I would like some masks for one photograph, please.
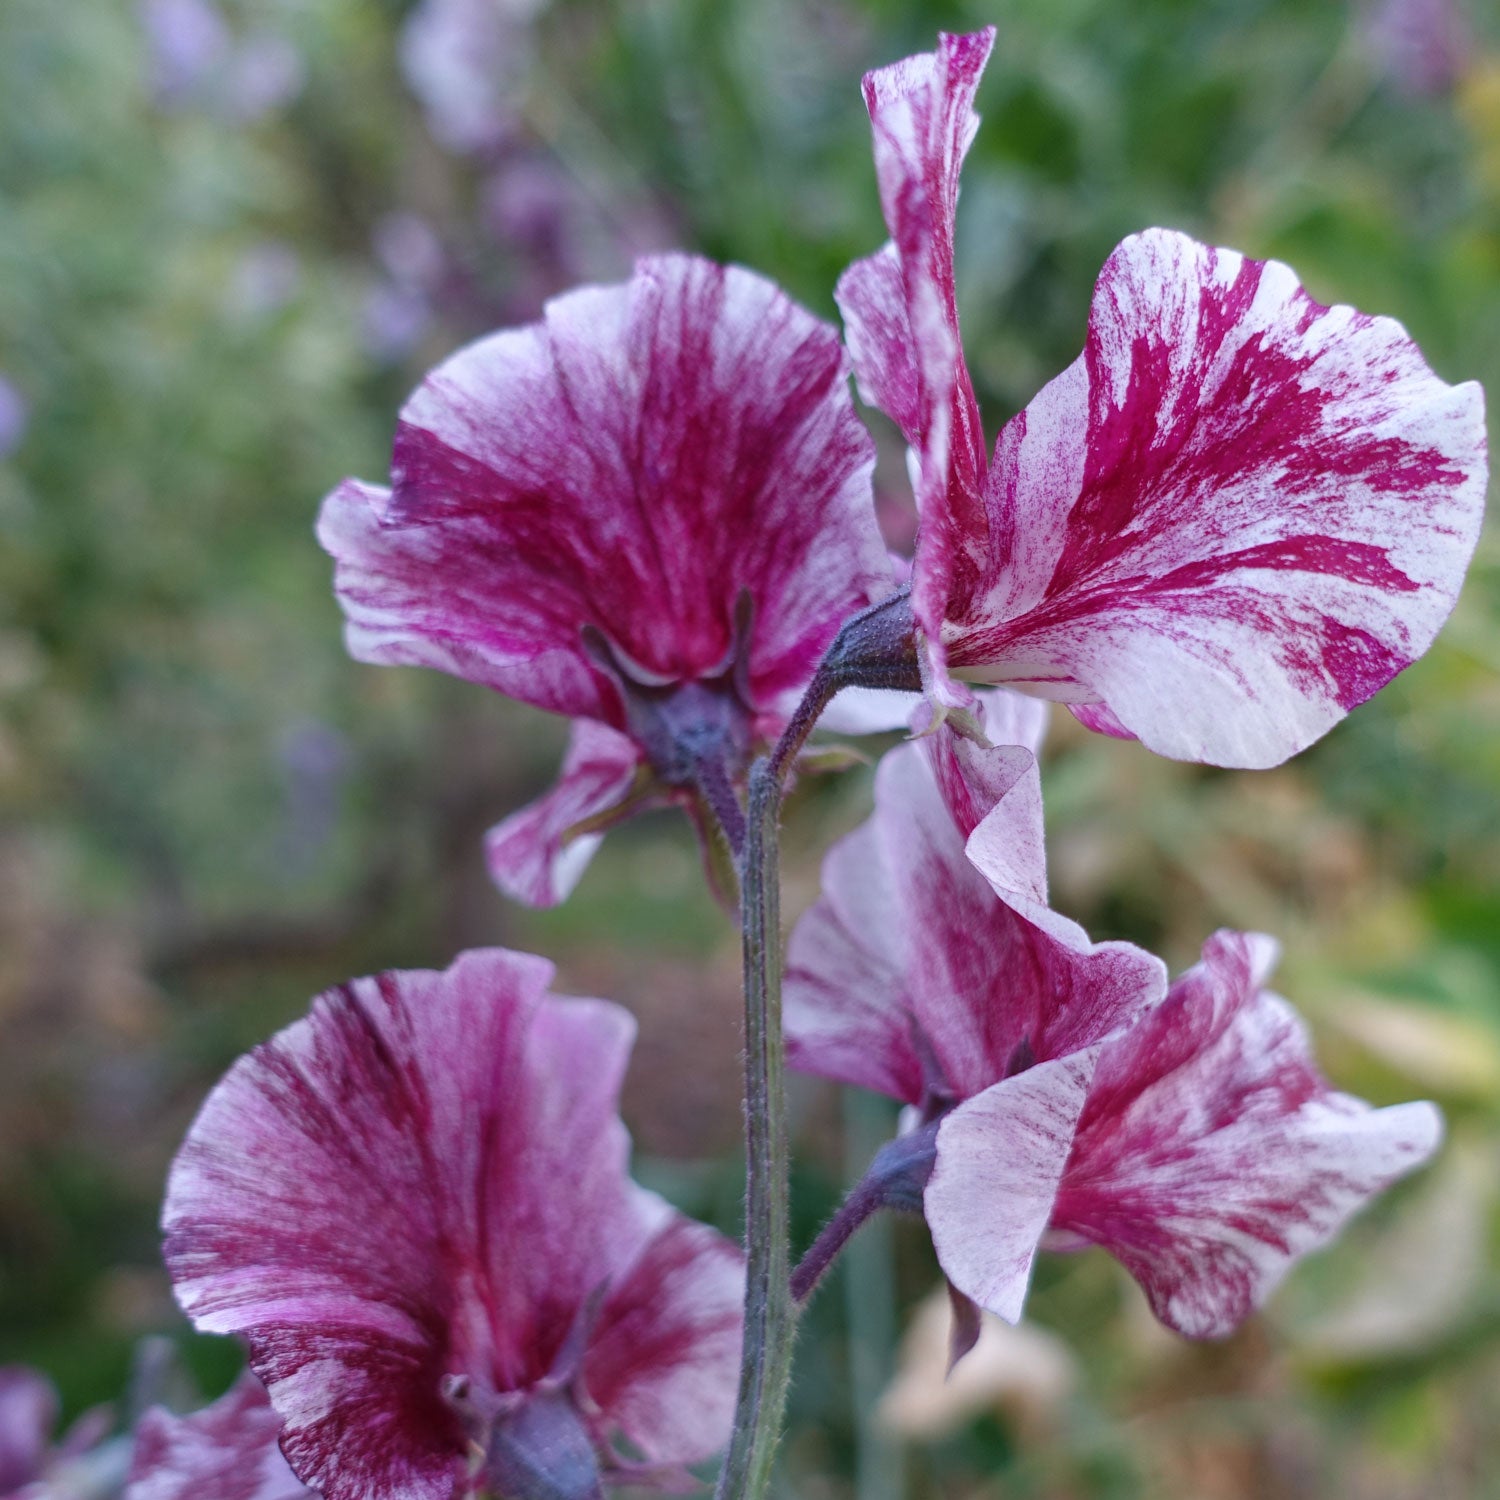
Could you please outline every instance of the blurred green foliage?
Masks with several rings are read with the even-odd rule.
[[[566,986],[627,1000],[644,1029],[627,1106],[649,1179],[691,1210],[733,1227],[739,1201],[736,942],[700,886],[685,828],[652,818],[614,834],[572,903],[546,915],[509,908],[485,882],[480,832],[546,783],[560,727],[457,682],[350,663],[311,524],[320,496],[347,472],[381,478],[397,405],[427,363],[580,276],[623,275],[636,247],[675,242],[764,270],[829,317],[837,273],[883,238],[857,78],[864,69],[931,46],[934,28],[1000,27],[959,212],[959,281],[967,350],[991,431],[1077,353],[1097,267],[1126,232],[1160,223],[1293,264],[1315,294],[1402,318],[1442,376],[1500,385],[1500,27],[1476,9],[1446,78],[1417,87],[1414,50],[1445,7],[1411,0],[1406,54],[1371,6],[1280,0],[769,0],[559,0],[516,30],[504,137],[469,154],[440,148],[397,60],[408,8],[389,0],[261,0],[221,8],[231,35],[270,31],[296,55],[298,87],[253,113],[215,85],[165,98],[145,13],[121,0],[8,0],[0,9],[0,372],[29,412],[0,476],[0,1356],[48,1367],[72,1410],[118,1392],[136,1339],[170,1331],[208,1388],[228,1380],[234,1352],[185,1335],[155,1257],[154,1208],[174,1141],[218,1072],[332,981],[389,964],[441,964],[463,945],[502,940],[556,957]],[[1100,937],[1132,936],[1185,965],[1217,924],[1267,928],[1288,945],[1281,984],[1311,1015],[1333,1078],[1379,1101],[1429,1093],[1446,1105],[1454,1139],[1443,1160],[1295,1277],[1272,1311],[1225,1347],[1194,1348],[1159,1338],[1121,1274],[1093,1255],[1044,1265],[1031,1308],[1074,1374],[1049,1394],[1028,1355],[946,1433],[902,1441],[871,1401],[898,1362],[893,1339],[937,1274],[918,1225],[883,1230],[814,1304],[802,1341],[784,1484],[796,1496],[1487,1496],[1500,1455],[1500,1280],[1494,1254],[1500,1100],[1500,543],[1489,529],[1458,612],[1431,655],[1291,767],[1253,776],[1172,765],[1059,723],[1046,769],[1055,900]],[[798,1090],[797,1230],[808,1238],[882,1123],[810,1085]],[[865,774],[807,787],[788,822],[788,909],[812,899],[820,851],[868,807]],[[895,432],[875,415],[889,503],[905,491]]]

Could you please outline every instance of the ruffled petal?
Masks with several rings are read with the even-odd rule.
[[[1473,383],[1451,388],[1435,376],[1399,323],[1313,302],[1286,266],[1204,246],[1178,233],[1155,229],[1123,241],[1104,266],[1094,296],[1086,352],[1001,433],[989,479],[989,582],[970,599],[951,594],[946,640],[952,669],[1085,705],[1084,720],[1175,757],[1246,768],[1274,765],[1310,743],[1427,649],[1451,609],[1478,535],[1487,473],[1482,392]]]
[[[575,720],[558,781],[545,795],[492,828],[485,838],[485,854],[492,878],[509,897],[538,908],[557,905],[570,894],[603,838],[600,832],[574,833],[580,824],[610,812],[626,799],[641,764],[641,753],[629,738],[593,720]]]
[[[351,522],[349,484],[329,500],[319,535],[337,560],[336,586],[350,623],[350,649],[366,659],[434,664],[549,709],[622,724],[619,705],[588,657],[580,631],[599,630],[642,683],[668,683],[717,676],[737,646],[745,651],[746,680],[757,710],[804,684],[841,620],[890,588],[869,489],[874,449],[852,410],[839,335],[758,275],[683,255],[643,259],[630,283],[577,290],[548,304],[544,322],[479,340],[433,371],[406,404],[395,441],[392,499],[371,519]],[[751,600],[749,640],[736,635],[742,594]]]
[[[625,1173],[628,1142],[614,1105],[634,1026],[625,1012],[603,1002],[544,1000],[552,966],[528,955],[492,950],[466,955],[442,974],[416,970],[357,981],[321,996],[310,1015],[240,1061],[208,1099],[172,1169],[164,1215],[167,1260],[181,1304],[202,1330],[245,1334],[254,1367],[285,1423],[282,1446],[298,1475],[333,1500],[454,1496],[464,1476],[466,1437],[440,1394],[443,1377],[458,1373],[499,1391],[523,1389],[546,1374],[593,1293],[638,1259],[645,1236]]]
[[[1209,940],[1202,962],[1176,982],[1164,1003],[1103,1052],[1054,1212],[1054,1228],[1111,1250],[1141,1283],[1160,1319],[1187,1336],[1225,1335],[1264,1301],[1297,1257],[1327,1242],[1370,1197],[1432,1155],[1441,1137],[1441,1117],[1432,1104],[1416,1103],[1378,1109],[1330,1089],[1315,1067],[1306,1030],[1287,1002],[1258,988],[1273,951],[1265,939],[1226,931]]]
[[[263,1384],[246,1371],[220,1399],[192,1415],[179,1415],[159,1407],[146,1412],[137,1427],[130,1476],[123,1500],[318,1500],[292,1472],[277,1443],[283,1422],[269,1403]]]
[[[965,36],[940,35],[938,51],[909,58],[866,75],[863,92],[872,121],[877,178],[892,245],[847,270],[836,294],[844,318],[862,395],[897,420],[916,454],[916,496],[921,522],[911,601],[938,675],[942,676],[941,622],[951,593],[967,593],[986,526],[980,496],[985,467],[985,443],[959,337],[953,262],[953,233],[961,166],[979,124],[972,103],[996,33],[990,28]]]
[[[584,1387],[606,1427],[617,1429],[652,1464],[694,1463],[720,1450],[729,1438],[737,1389],[743,1328],[744,1258],[740,1249],[718,1233],[679,1214],[654,1195],[640,1189],[636,1199],[638,1219],[650,1226],[650,1236],[635,1263],[616,1278],[602,1307],[583,1368]]]
[[[1084,1049],[1128,1023],[1165,993],[1167,975],[1159,960],[1128,943],[1092,944],[1081,927],[1048,908],[1034,887],[1045,886],[1044,865],[1027,872],[1031,889],[1000,890],[976,868],[919,744],[889,753],[877,774],[876,815],[884,860],[892,873],[906,936],[905,979],[912,1019],[934,1055],[943,1084],[953,1098],[970,1098],[1019,1068]],[[1019,747],[999,747],[980,754],[1020,763],[1016,784],[1031,789],[1023,798],[1006,797],[991,818],[1009,819],[1017,832],[1016,845],[1041,851],[1040,797],[1031,753]],[[1016,806],[1035,810],[1036,826],[1027,830],[1013,813]]]
[[[824,894],[793,931],[785,989],[789,1059],[795,1068],[871,1088],[916,1105],[937,1097],[968,1099],[1019,1068],[1088,1047],[1127,1023],[1166,992],[1165,970],[1158,960],[1127,943],[1092,944],[1080,927],[1046,907],[1039,790],[1031,751],[1018,746],[973,751],[986,760],[983,783],[992,789],[1008,780],[1012,789],[980,828],[1010,830],[1017,890],[998,890],[966,856],[962,827],[950,810],[923,745],[939,744],[934,759],[969,754],[940,739],[953,733],[945,727],[921,744],[908,744],[886,755],[877,771],[874,818],[833,848],[824,865]]]
[[[938,1133],[936,1165],[924,1195],[924,1210],[941,1267],[955,1288],[981,1306],[1013,1323],[1020,1318],[1036,1250],[1047,1226],[1100,1049],[1096,1046],[1030,1068],[966,1100],[943,1120]]]

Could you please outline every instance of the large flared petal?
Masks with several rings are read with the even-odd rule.
[[[891,245],[847,269],[836,290],[863,398],[897,420],[915,453],[920,531],[913,583],[912,607],[940,671],[943,610],[954,588],[967,591],[985,529],[981,490],[985,467],[985,441],[960,342],[954,280],[953,234],[961,166],[979,124],[972,103],[994,39],[994,28],[963,36],[940,35],[939,49],[866,74],[863,93],[872,122],[877,178]]]
[[[621,706],[580,632],[602,632],[619,662],[643,684],[663,684],[717,676],[740,651],[752,707],[762,711],[803,685],[842,619],[891,586],[870,497],[873,448],[853,412],[838,334],[756,274],[681,254],[643,259],[628,284],[580,289],[548,303],[543,322],[480,339],[433,371],[404,407],[395,443],[391,495],[347,483],[326,502],[319,537],[337,560],[336,587],[349,621],[349,648],[364,660],[435,665],[549,709],[623,725]],[[748,640],[740,636],[743,596],[749,599]]]
[[[536,907],[556,906],[570,894],[601,841],[601,831],[579,831],[579,825],[602,818],[625,801],[641,767],[641,752],[627,736],[593,720],[576,719],[557,783],[545,795],[492,828],[485,837],[486,860],[493,880],[509,897]]]
[[[1163,1004],[1103,1050],[1054,1210],[1053,1227],[1064,1236],[1105,1246],[1137,1277],[1161,1320],[1190,1337],[1222,1336],[1260,1306],[1297,1257],[1327,1242],[1368,1199],[1432,1154],[1441,1136],[1441,1118],[1432,1104],[1414,1103],[1378,1109],[1330,1089],[1313,1064],[1307,1031],[1286,1001],[1259,988],[1275,951],[1267,938],[1221,931],[1205,946],[1202,962],[1177,981]]]
[[[499,1393],[524,1390],[547,1376],[599,1293],[633,1272],[663,1229],[661,1204],[647,1210],[625,1174],[628,1143],[615,1103],[634,1024],[606,1002],[545,998],[552,966],[528,955],[492,950],[468,954],[443,973],[412,971],[356,981],[320,997],[311,1014],[239,1062],[207,1101],[173,1167],[164,1214],[167,1259],[181,1304],[202,1330],[242,1333],[285,1426],[282,1445],[297,1474],[333,1500],[451,1497],[466,1489],[466,1437],[442,1395],[445,1376]],[[733,1388],[733,1360],[719,1374]]]
[[[1123,241],[1104,266],[1095,292],[1085,353],[1001,433],[986,491],[989,524],[987,578],[972,591],[949,590],[945,639],[952,670],[1080,704],[1085,722],[1111,733],[1129,733],[1166,755],[1232,766],[1272,766],[1304,747],[1426,650],[1452,606],[1478,535],[1486,478],[1482,391],[1473,383],[1451,388],[1435,376],[1399,323],[1313,302],[1286,266],[1204,246],[1176,232],[1152,230]]]
[[[318,1500],[292,1472],[277,1443],[283,1421],[270,1406],[263,1384],[247,1371],[219,1400],[191,1415],[178,1415],[158,1406],[144,1414],[136,1430],[134,1452],[124,1500]]]

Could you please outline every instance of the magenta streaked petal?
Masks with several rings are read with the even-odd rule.
[[[641,766],[641,754],[630,739],[605,725],[584,719],[574,721],[570,741],[557,782],[545,795],[490,830],[485,839],[486,860],[493,880],[509,897],[538,908],[559,904],[570,894],[602,839],[601,832],[573,833],[579,824],[607,813],[625,801]]]
[[[924,741],[929,759],[948,810],[965,839],[1008,797],[1005,834],[1014,887],[1041,902],[1046,902],[1045,852],[1042,840],[1042,812],[1039,780],[1035,774],[1035,759],[1046,731],[1049,709],[1045,701],[1002,690],[975,694],[968,711],[991,744],[987,748],[953,729],[950,720],[938,725]],[[1016,747],[1028,753],[1014,754]]]
[[[948,806],[924,745],[955,753],[945,726],[923,743],[905,745],[885,756],[876,774],[875,817],[834,847],[824,864],[824,894],[793,931],[785,988],[789,1059],[794,1067],[881,1091],[912,1104],[972,1097],[1027,1061],[1047,1061],[1094,1044],[1131,1020],[1165,992],[1166,976],[1160,961],[1126,943],[1092,944],[1080,927],[1047,908],[1036,767],[1030,751],[1020,746],[978,749],[991,788],[1008,779],[1012,786],[981,827],[1008,830],[1017,889],[999,892],[966,855],[963,830]]]
[[[1095,1046],[1032,1067],[969,1098],[943,1120],[938,1132],[936,1165],[924,1195],[924,1210],[940,1265],[954,1287],[980,1305],[1013,1323],[1019,1320],[1036,1251],[1047,1226],[1100,1049]]]
[[[576,624],[558,616],[570,612],[541,589],[533,601],[514,590],[512,559],[497,547],[483,517],[452,517],[440,525],[403,524],[393,513],[390,491],[350,479],[326,498],[318,520],[318,540],[336,558],[335,587],[346,616],[345,639],[351,656],[375,664],[433,667],[562,714],[623,721],[618,693],[579,648]]]
[[[247,1370],[221,1398],[195,1414],[179,1415],[158,1407],[146,1412],[137,1427],[129,1481],[123,1500],[318,1500],[292,1472],[277,1443],[283,1422],[270,1405],[263,1384]]]
[[[637,1190],[638,1216],[652,1232],[636,1262],[613,1283],[599,1315],[582,1371],[588,1398],[598,1405],[605,1429],[618,1429],[651,1464],[686,1464],[706,1458],[724,1446],[730,1433],[743,1326],[744,1258],[739,1248],[713,1230],[685,1219],[653,1194]]]
[[[822,867],[822,896],[794,927],[788,948],[784,1001],[788,1064],[793,1068],[917,1104],[925,1094],[924,1066],[914,1044],[904,971],[906,956],[905,925],[892,872],[887,865],[877,826],[872,819],[830,848]]]
[[[38,1372],[23,1366],[0,1366],[0,1497],[40,1478],[50,1447],[59,1414],[58,1397],[52,1383]]]
[[[339,563],[336,579],[357,654],[438,665],[549,709],[621,723],[617,704],[604,702],[579,632],[591,626],[648,682],[667,683],[716,677],[739,644],[753,709],[762,710],[804,685],[841,620],[891,587],[870,493],[873,447],[853,411],[839,336],[759,275],[680,254],[643,259],[626,285],[583,288],[548,303],[543,323],[495,334],[458,352],[429,375],[403,408],[393,459],[394,491],[380,528],[339,526],[339,491],[320,535]],[[749,639],[736,636],[742,595],[750,602]],[[527,682],[526,665],[536,661],[539,681]]]
[[[915,56],[866,75],[863,91],[872,122],[877,179],[892,246],[847,271],[838,289],[862,393],[896,419],[914,449],[920,532],[911,600],[938,678],[943,676],[941,624],[952,593],[967,595],[975,569],[975,549],[983,543],[986,522],[980,496],[985,468],[985,443],[960,341],[954,281],[953,236],[961,166],[979,124],[972,103],[996,33],[989,28],[966,36],[941,35],[937,52]]]
[[[455,1496],[465,1475],[466,1434],[442,1393],[445,1377],[464,1377],[477,1391],[522,1392],[547,1376],[596,1293],[635,1273],[669,1211],[655,1201],[649,1214],[625,1172],[629,1144],[615,1105],[634,1023],[606,1002],[546,998],[551,965],[528,955],[491,950],[466,955],[445,972],[410,971],[356,981],[320,997],[311,1014],[238,1063],[207,1101],[173,1167],[164,1214],[167,1259],[181,1304],[202,1330],[242,1333],[284,1425],[283,1447],[296,1473],[333,1500]],[[717,1373],[733,1389],[733,1359]]]
[[[1274,956],[1274,945],[1254,935],[1222,932],[1205,945],[1203,961],[1177,981],[1163,1004],[1103,1051],[1053,1215],[1057,1231],[1108,1248],[1139,1279],[1160,1319],[1190,1337],[1225,1335],[1264,1302],[1297,1257],[1326,1243],[1369,1198],[1432,1155],[1441,1137],[1441,1117],[1430,1103],[1413,1103],[1378,1109],[1330,1089],[1314,1065],[1305,1028],[1287,1002],[1258,988]]]
[[[1085,353],[1001,433],[988,483],[990,570],[986,587],[967,599],[952,596],[945,640],[952,669],[1084,704],[1080,718],[1176,757],[1234,766],[1272,766],[1308,744],[1427,649],[1452,607],[1479,530],[1486,474],[1482,394],[1477,385],[1444,385],[1397,322],[1313,302],[1286,266],[1204,246],[1176,232],[1154,230],[1126,239],[1105,264],[1095,293]]]

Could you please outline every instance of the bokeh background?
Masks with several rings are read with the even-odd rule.
[[[479,835],[550,780],[562,726],[457,681],[350,662],[311,523],[320,497],[345,473],[384,478],[396,406],[426,367],[479,331],[535,316],[546,296],[582,280],[623,277],[639,250],[681,245],[757,267],[830,318],[837,272],[883,239],[858,82],[862,70],[932,46],[934,30],[999,25],[959,218],[959,284],[969,358],[991,431],[1080,348],[1093,275],[1119,237],[1155,223],[1293,263],[1315,295],[1403,318],[1443,377],[1500,383],[1500,15],[1471,0],[708,0],[5,0],[0,6],[0,1359],[44,1367],[71,1413],[126,1392],[141,1339],[165,1335],[204,1394],[228,1383],[238,1351],[185,1329],[158,1263],[155,1216],[167,1160],[204,1092],[241,1050],[299,1014],[320,987],[382,966],[442,966],[462,946],[498,941],[547,953],[570,989],[628,1002],[643,1028],[626,1104],[642,1178],[735,1233],[740,1202],[738,941],[705,893],[686,823],[663,815],[612,834],[572,901],[552,914],[521,911],[487,885]],[[1044,768],[1055,903],[1100,937],[1134,938],[1182,968],[1218,924],[1263,928],[1286,942],[1280,986],[1310,1015],[1333,1080],[1376,1101],[1437,1097],[1452,1127],[1442,1158],[1294,1276],[1267,1313],[1226,1344],[1190,1347],[1156,1329],[1131,1283],[1101,1254],[1045,1261],[1020,1334],[993,1329],[958,1380],[942,1383],[936,1266],[919,1223],[870,1229],[812,1307],[802,1340],[780,1492],[812,1500],[992,1497],[1342,1497],[1396,1500],[1500,1495],[1500,1306],[1496,1204],[1500,1146],[1500,542],[1489,528],[1458,611],[1429,656],[1307,754],[1274,773],[1226,773],[1168,763],[1057,720]],[[795,1089],[797,1234],[804,1243],[893,1123],[885,1104],[801,1081]],[[788,813],[787,908],[814,897],[820,851],[868,809],[868,769],[804,785]],[[895,431],[876,416],[887,527],[899,543],[912,529]]]

